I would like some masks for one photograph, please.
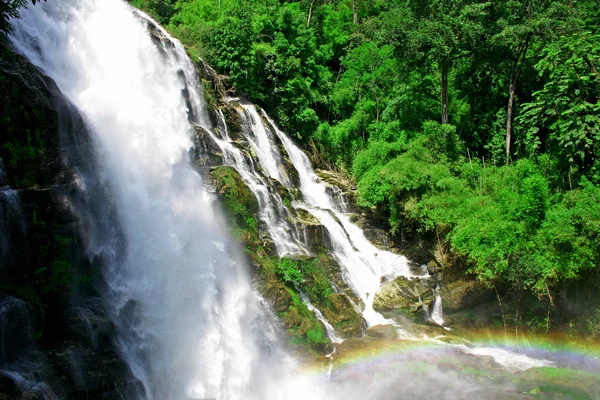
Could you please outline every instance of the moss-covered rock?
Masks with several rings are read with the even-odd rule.
[[[441,287],[441,295],[443,299],[444,310],[449,313],[456,312],[481,304],[481,303],[495,300],[494,290],[486,287],[478,281],[472,280],[468,280],[463,278],[446,284]]]
[[[194,155],[196,164],[201,167],[209,167],[218,166],[223,164],[223,155],[219,146],[205,129],[201,127],[195,127],[194,145]]]
[[[374,298],[373,307],[376,311],[382,312],[400,310],[411,312],[416,312],[422,304],[430,305],[432,298],[432,291],[430,285],[425,281],[417,279],[410,279],[403,277],[399,277],[393,281],[386,283],[379,289]]]
[[[220,166],[211,170],[210,175],[211,182],[217,191],[223,203],[225,213],[230,223],[229,225],[235,235],[247,245],[255,247],[262,245],[260,238],[256,216],[258,212],[258,201],[252,192],[243,181],[240,175],[234,168],[227,166]]]
[[[328,338],[324,326],[306,306],[296,291],[297,283],[307,288],[304,284],[310,282],[316,290],[309,290],[309,297],[321,292],[327,295],[331,292],[331,287],[323,287],[329,282],[324,280],[314,259],[279,259],[265,244],[266,240],[261,237],[260,225],[257,221],[258,203],[254,195],[242,180],[235,168],[223,166],[212,169],[209,176],[222,201],[225,213],[229,221],[228,226],[234,235],[244,245],[247,258],[253,268],[253,275],[259,291],[265,298],[279,317],[283,327],[287,330],[291,345],[301,352],[310,351],[324,353],[331,350],[331,342]]]
[[[335,293],[325,269],[317,257],[307,257],[302,259],[294,259],[284,258],[280,260],[277,269],[278,276],[284,281],[306,293],[312,303],[321,311],[328,322],[333,325],[336,330],[343,337],[354,337],[361,336],[366,326],[366,322],[356,310],[355,307],[346,295],[342,293]]]
[[[347,296],[341,293],[333,293],[328,296],[325,302],[325,307],[320,308],[325,318],[333,325],[336,330],[343,338],[352,337],[360,337],[364,332],[367,326],[366,322],[359,312],[356,311],[355,307]]]

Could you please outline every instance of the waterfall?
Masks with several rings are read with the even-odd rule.
[[[11,247],[10,242],[15,229],[23,230],[23,224],[21,214],[21,208],[18,193],[7,186],[0,186],[0,273],[4,271],[9,261]]]
[[[364,304],[363,315],[370,326],[390,322],[372,309],[374,297],[381,284],[382,279],[393,279],[399,276],[412,277],[406,257],[376,248],[365,236],[362,230],[350,221],[349,217],[344,214],[346,205],[342,202],[342,207],[337,206],[326,185],[317,176],[307,155],[298,148],[288,136],[284,134],[268,116],[264,115],[281,141],[294,167],[297,171],[300,179],[300,188],[305,201],[296,204],[297,207],[305,209],[312,214],[326,227],[332,241],[334,255],[344,270],[346,280]]]
[[[143,387],[142,398],[157,399],[214,398],[224,399],[295,397],[282,394],[277,382],[288,372],[291,364],[278,343],[276,332],[223,229],[224,222],[215,207],[214,198],[190,163],[190,150],[195,124],[210,129],[194,67],[181,44],[155,25],[148,17],[119,0],[66,0],[39,3],[22,11],[20,20],[14,20],[10,40],[15,48],[52,79],[83,116],[93,144],[98,168],[78,178],[84,192],[91,181],[105,185],[106,204],[90,195],[90,207],[107,210],[114,206],[117,217],[114,221],[99,212],[89,247],[89,257],[103,260],[105,286],[102,291],[109,314],[117,327],[117,342],[124,358]],[[147,31],[150,26],[168,41],[156,43]]]
[[[255,167],[252,157],[243,153],[240,149],[235,146],[228,133],[227,125],[223,114],[220,110],[217,114],[223,135],[222,139],[217,137],[213,131],[207,131],[211,138],[219,147],[222,151],[225,164],[234,167],[257,199],[259,204],[259,216],[267,228],[279,255],[294,254],[308,254],[309,252],[295,227],[289,223],[289,212],[283,204],[282,199],[265,174],[283,182],[287,182],[283,177],[288,175],[279,171],[279,167],[271,168],[277,156],[280,164],[280,155],[276,155],[271,147],[260,150],[257,146],[269,139],[250,140],[259,157],[264,174],[259,173]],[[267,133],[264,129],[255,135],[266,138]],[[253,134],[253,130],[247,129],[247,135]],[[242,114],[244,120],[247,114]],[[247,113],[252,117],[251,111]],[[252,121],[253,126],[257,123]]]
[[[434,291],[434,299],[433,310],[431,314],[431,319],[438,324],[442,326],[444,325],[443,308],[439,285],[438,285]]]

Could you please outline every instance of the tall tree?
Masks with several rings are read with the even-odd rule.
[[[550,0],[508,0],[504,5],[497,23],[498,31],[491,41],[497,46],[501,47],[510,54],[510,65],[506,125],[506,152],[507,164],[511,160],[511,144],[514,140],[513,135],[513,124],[517,86],[523,67],[534,52],[529,51],[534,47],[538,48],[542,46],[544,42],[550,39],[575,28],[577,24],[574,18],[574,13],[569,0],[554,1]]]
[[[415,52],[431,57],[437,65],[440,75],[441,122],[446,125],[449,121],[449,111],[448,96],[449,74],[455,60],[470,54],[470,47],[473,42],[479,40],[484,35],[483,17],[486,13],[488,2],[476,2],[469,0],[432,0],[427,2],[411,1],[411,7],[414,17],[414,27],[411,34]]]

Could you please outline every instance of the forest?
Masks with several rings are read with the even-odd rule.
[[[463,269],[486,284],[524,290],[552,300],[552,291],[564,282],[582,282],[597,288],[600,283],[600,120],[600,4],[593,0],[580,1],[366,0],[241,1],[233,0],[132,0],[133,4],[149,12],[181,40],[191,55],[204,59],[225,77],[235,92],[261,105],[310,152],[321,167],[339,170],[355,180],[360,205],[381,210],[389,219],[389,229],[401,242],[416,237],[440,241]]]

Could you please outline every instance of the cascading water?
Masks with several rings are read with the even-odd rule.
[[[434,291],[434,297],[433,310],[431,314],[431,319],[438,324],[442,326],[444,325],[443,307],[442,302],[442,297],[441,299],[439,284]]]
[[[386,320],[372,309],[373,298],[382,278],[391,279],[399,275],[411,276],[406,258],[375,248],[344,213],[344,205],[337,201],[317,177],[307,157],[288,138],[252,106],[243,105],[241,110],[253,139],[247,138],[260,160],[255,166],[251,157],[236,147],[224,125],[219,139],[208,122],[194,67],[181,45],[146,17],[119,0],[69,0],[40,3],[22,12],[22,20],[14,21],[11,39],[14,47],[55,81],[59,89],[81,111],[95,148],[96,167],[80,171],[77,181],[83,191],[90,191],[93,182],[106,189],[102,196],[88,196],[93,209],[116,210],[117,219],[95,212],[89,247],[89,258],[99,258],[104,266],[104,300],[117,329],[117,339],[125,360],[144,388],[139,398],[166,399],[218,398],[223,399],[366,398],[371,387],[356,388],[353,381],[341,392],[333,376],[327,397],[320,387],[289,379],[292,363],[281,347],[268,311],[256,293],[226,236],[212,196],[188,160],[194,128],[201,126],[218,142],[227,163],[235,166],[261,203],[261,213],[280,254],[308,252],[286,218],[286,210],[268,179],[276,179],[285,187],[291,183],[279,164],[284,151],[274,150],[273,139],[278,136],[300,177],[303,202],[297,204],[317,217],[329,232],[335,256],[344,269],[346,279],[362,300],[363,314],[371,326]],[[9,298],[10,314],[0,307],[0,317],[14,321],[23,303]],[[335,342],[340,338],[317,309],[313,309]],[[162,39],[152,39],[147,30],[157,31]],[[10,199],[14,192],[0,188]],[[25,375],[11,376],[17,381]]]
[[[297,147],[265,114],[266,118],[281,141],[299,175],[302,195],[305,201],[295,205],[305,209],[315,216],[326,228],[329,233],[333,247],[334,255],[345,271],[345,278],[364,304],[363,315],[370,326],[390,322],[373,310],[373,299],[383,279],[393,279],[399,276],[412,277],[406,258],[388,251],[378,249],[366,239],[362,230],[350,221],[342,209],[336,206],[325,185],[318,177],[314,171],[308,156]]]
[[[17,192],[9,187],[4,176],[4,172],[2,168],[2,163],[0,158],[0,273],[3,270],[8,260],[10,248],[10,240],[15,224],[18,228],[21,224],[21,214],[19,198]]]
[[[143,385],[142,397],[153,399],[177,399],[211,397],[222,399],[264,398],[275,389],[271,382],[286,372],[283,352],[278,348],[276,336],[245,273],[221,228],[223,224],[215,210],[214,201],[190,163],[188,151],[192,144],[193,124],[206,125],[201,108],[189,108],[202,104],[194,69],[182,46],[160,30],[169,43],[155,44],[147,31],[148,17],[119,0],[73,0],[37,4],[22,12],[21,19],[13,22],[13,32],[10,38],[14,47],[55,81],[58,87],[83,115],[94,143],[99,166],[92,176],[82,176],[81,182],[100,180],[109,185],[118,215],[118,226],[111,228],[122,232],[123,241],[119,244],[109,232],[91,241],[90,257],[100,257],[106,266],[104,298],[113,321],[117,324],[119,346],[133,373]]]
[[[268,178],[260,174],[256,169],[250,156],[246,155],[234,145],[228,134],[227,127],[223,113],[219,111],[218,116],[223,138],[219,138],[209,129],[208,132],[212,139],[222,151],[225,164],[235,167],[239,174],[258,200],[260,217],[267,228],[279,255],[292,254],[308,254],[309,252],[304,245],[297,230],[289,222],[289,212],[283,204],[282,199],[270,183]],[[280,179],[285,183],[284,174],[277,168],[268,167],[276,163],[274,153],[268,149],[256,150],[259,155],[259,160],[268,159],[263,165],[265,173],[276,179]],[[263,144],[266,139],[260,139],[255,142]],[[256,136],[267,136],[264,131]]]
[[[272,178],[277,180],[285,186],[291,186],[291,182],[284,169],[280,168],[283,163],[281,155],[274,144],[274,140],[262,121],[261,117],[253,105],[243,105],[245,115],[250,128],[249,133],[247,136],[253,148],[258,155],[261,164],[266,173]]]

